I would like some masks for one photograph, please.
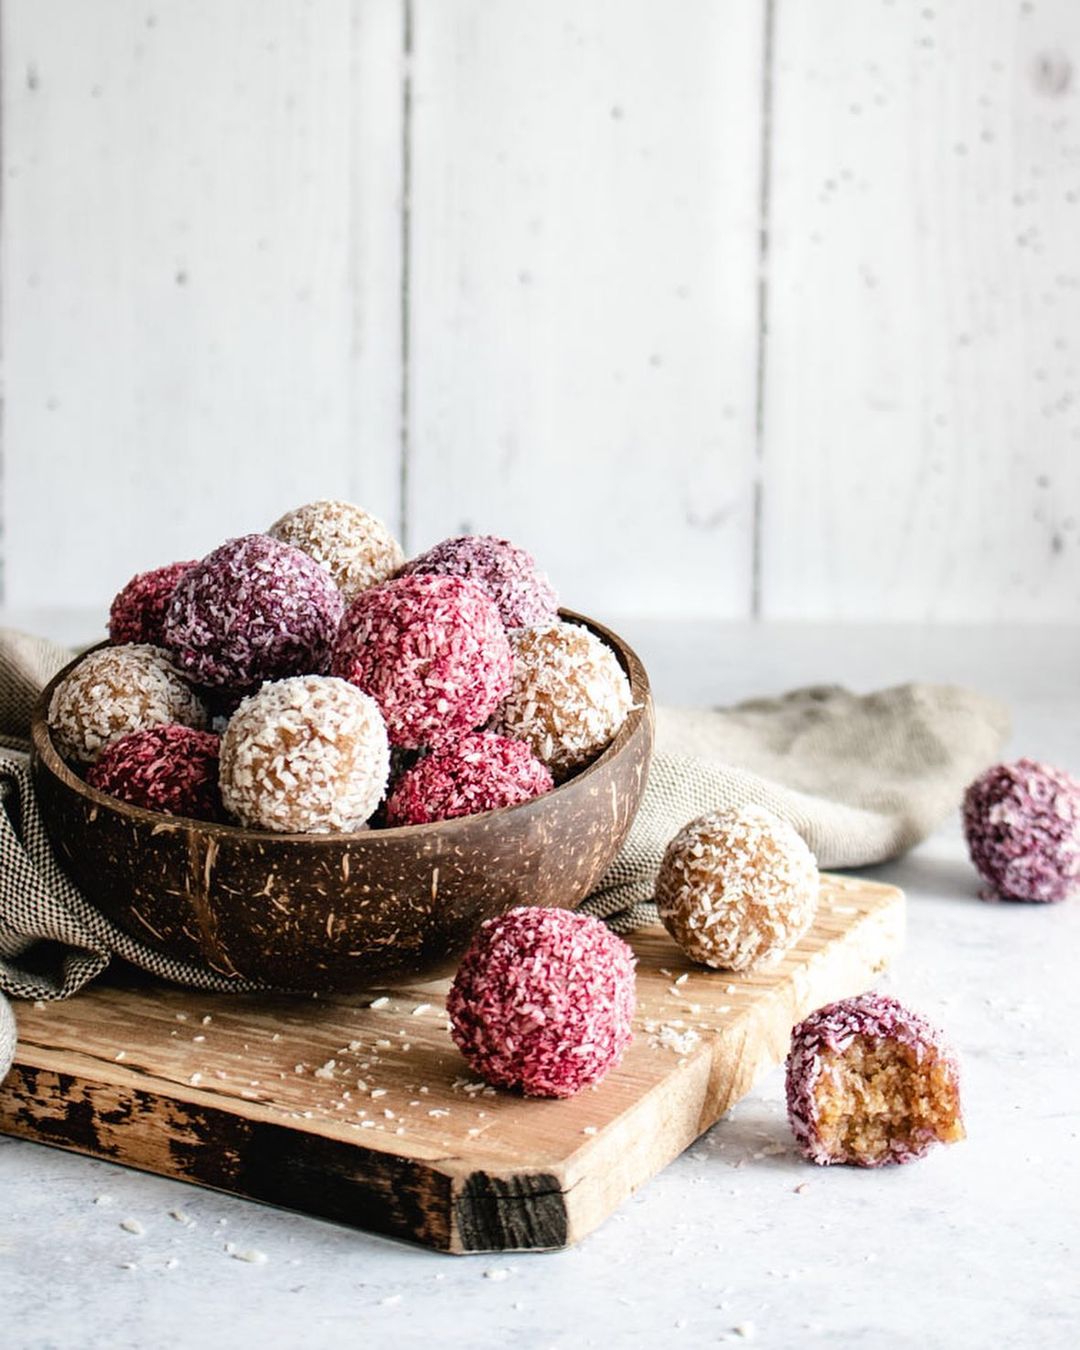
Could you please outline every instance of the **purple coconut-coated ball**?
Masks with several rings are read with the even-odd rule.
[[[786,1066],[786,1092],[788,1119],[802,1154],[818,1165],[847,1164],[869,1167],[908,1163],[922,1157],[936,1143],[956,1142],[964,1137],[960,1105],[958,1064],[939,1031],[924,1017],[888,996],[872,991],[821,1007],[794,1028]],[[904,1114],[878,1152],[869,1154],[827,1138],[822,1119],[821,1090],[831,1091],[838,1071],[838,1060],[860,1039],[872,1050],[883,1042],[907,1049],[908,1073],[921,1071],[925,1077],[914,1097],[925,1103],[922,1117],[914,1122]],[[895,1075],[886,1084],[895,1089]]]
[[[401,574],[452,575],[471,581],[481,587],[496,604],[503,623],[508,628],[525,627],[552,621],[557,617],[558,603],[557,595],[546,575],[539,571],[535,558],[526,550],[505,539],[483,535],[472,535],[445,539],[401,568]]]
[[[258,533],[230,540],[187,571],[176,586],[165,620],[165,644],[178,668],[200,685],[236,690],[251,690],[263,682],[300,674],[325,673],[344,606],[342,597],[327,571],[300,549]]]
[[[963,821],[970,855],[976,868],[991,889],[984,896],[1032,902],[1058,902],[1080,887],[1080,783],[1066,772],[1028,759],[1021,759],[1013,763],[993,766],[967,788],[964,800]]]

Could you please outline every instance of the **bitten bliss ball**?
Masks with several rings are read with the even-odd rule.
[[[533,754],[526,744],[489,733],[477,733],[466,736],[447,750],[430,753],[405,772],[395,785],[387,801],[386,819],[389,826],[415,825],[491,811],[518,804],[550,791],[554,784],[549,770]]]
[[[685,825],[668,846],[657,878],[656,899],[660,919],[689,957],[714,968],[742,971],[775,963],[809,929],[817,909],[820,876],[812,852],[789,824],[762,808],[748,807],[711,812]]]
[[[591,631],[578,625],[559,622],[539,627],[516,630],[510,634],[514,653],[513,681],[509,694],[493,719],[492,730],[525,741],[560,780],[585,765],[608,744],[623,723],[632,705],[630,686],[614,652]]]
[[[963,823],[969,851],[975,867],[991,889],[991,896],[1031,902],[1059,902],[1080,888],[1080,782],[1061,770],[1024,758],[1013,763],[994,766],[968,787],[963,804]]]
[[[142,644],[163,645],[165,615],[176,586],[183,575],[195,564],[193,560],[175,563],[135,575],[112,600],[109,618],[109,638],[113,644]]]
[[[381,521],[353,504],[338,500],[321,500],[300,507],[285,514],[270,527],[267,534],[302,550],[327,570],[347,603],[351,602],[360,592],[391,577],[404,561],[402,550],[394,537]]]
[[[509,629],[554,621],[557,617],[558,602],[556,592],[529,552],[505,539],[489,536],[462,536],[444,540],[406,564],[403,570],[404,574],[454,575],[478,584],[496,604],[503,622]]]
[[[204,820],[219,821],[224,817],[218,785],[218,760],[219,738],[212,733],[176,724],[167,724],[129,734],[110,744],[87,773],[87,782],[98,790],[147,810]]]
[[[481,925],[460,965],[446,1002],[454,1040],[474,1071],[494,1086],[521,1090],[527,1096],[568,1097],[599,1080],[617,1063],[632,1038],[632,1019],[635,1007],[634,958],[629,947],[597,919],[563,909],[518,907]]]
[[[248,535],[228,541],[186,572],[176,586],[165,620],[165,645],[179,668],[198,684],[244,691],[254,688],[264,681],[300,674],[325,672],[343,609],[342,597],[326,570],[301,550],[264,535]]]
[[[789,1121],[803,1155],[818,1165],[847,1164],[869,1167],[910,1162],[924,1155],[935,1143],[951,1143],[964,1139],[957,1063],[936,1029],[923,1017],[883,994],[869,993],[818,1009],[794,1029],[785,1075]]]
[[[171,665],[165,652],[153,646],[139,644],[104,647],[89,654],[54,690],[48,712],[48,723],[54,744],[62,757],[79,764],[92,764],[110,743],[132,732],[167,723],[176,723],[202,730],[208,721],[203,704]]]
[[[447,745],[486,722],[510,688],[512,658],[508,640],[494,603],[479,587],[455,577],[405,576],[363,592],[348,609],[342,622],[331,670],[371,695],[380,704],[392,745],[412,749]]]
[[[363,828],[383,797],[389,772],[389,749],[384,722],[375,701],[348,683],[334,677],[310,675],[265,684],[260,691],[243,701],[226,726],[221,745],[220,780],[224,806],[246,826],[282,832],[348,832]]]

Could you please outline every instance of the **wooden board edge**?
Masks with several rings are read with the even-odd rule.
[[[76,1075],[16,1063],[0,1088],[0,1116],[4,1133],[182,1181],[442,1250],[451,1248],[454,1177],[434,1162],[396,1155],[365,1145],[306,1133],[283,1122],[257,1120],[214,1107],[171,1099],[151,1091],[93,1083]]]
[[[566,1167],[567,1243],[573,1245],[594,1230],[638,1188],[670,1164],[787,1055],[791,1028],[818,1006],[865,991],[903,949],[906,906],[904,894],[898,888],[881,886],[879,902],[801,971],[744,1012],[724,1035],[704,1041],[684,1059],[676,1075],[644,1095],[639,1103],[569,1160]]]
[[[18,1061],[0,1089],[0,1130],[6,1133],[455,1254],[555,1249],[576,1243],[602,1223],[626,1198],[680,1154],[785,1055],[791,1026],[816,1006],[864,989],[902,947],[905,896],[897,888],[870,882],[876,893],[874,906],[789,979],[743,1013],[724,1034],[701,1042],[665,1081],[656,1085],[605,1131],[562,1160],[533,1171],[476,1168],[454,1154],[434,1158],[404,1157],[361,1142],[311,1135],[284,1122],[224,1110],[202,1100],[176,1100],[127,1082],[96,1083],[80,1074]]]

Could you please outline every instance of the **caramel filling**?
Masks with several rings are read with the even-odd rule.
[[[843,1052],[822,1054],[822,1070],[815,1088],[819,1135],[825,1148],[836,1158],[859,1163],[879,1162],[894,1153],[921,1152],[931,1140],[950,1144],[964,1138],[956,1081],[948,1063],[931,1051],[924,1052],[920,1062],[911,1048],[896,1041],[857,1036]]]

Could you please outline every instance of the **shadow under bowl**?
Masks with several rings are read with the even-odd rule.
[[[115,925],[153,951],[180,961],[203,963],[223,975],[293,990],[353,991],[403,978],[433,978],[460,955],[480,922],[521,904],[575,908],[614,861],[640,805],[651,759],[654,719],[648,676],[638,657],[617,635],[589,619],[565,611],[562,617],[588,627],[615,651],[630,681],[634,707],[610,745],[586,768],[544,796],[503,810],[426,825],[340,834],[279,834],[149,812],[97,791],[70,770],[52,745],[46,716],[54,687],[86,656],[82,654],[43,690],[33,714],[31,767],[43,821],[57,858],[78,889]]]

